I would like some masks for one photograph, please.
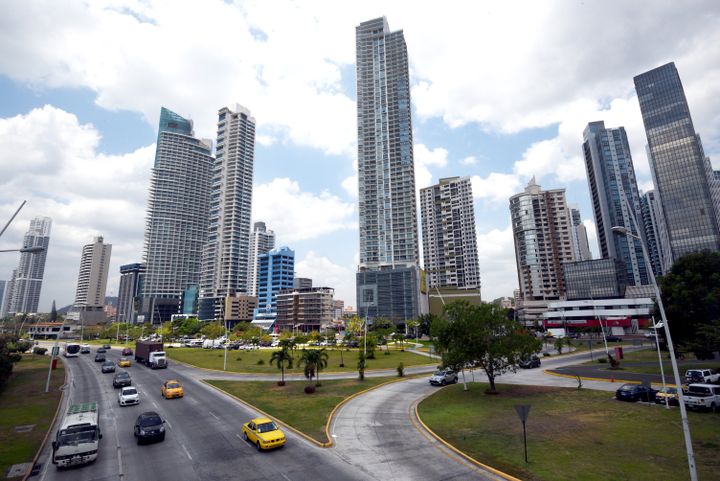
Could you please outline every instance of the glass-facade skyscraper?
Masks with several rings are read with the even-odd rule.
[[[6,305],[3,309],[7,314],[32,313],[37,313],[38,309],[50,236],[52,221],[49,217],[37,217],[31,220],[29,229],[23,238],[23,247],[39,247],[44,249],[36,253],[25,252],[21,253],[18,268],[13,272],[13,276],[7,287],[8,291],[6,295]]]
[[[408,56],[403,31],[391,32],[386,19],[382,17],[361,23],[356,29],[357,117],[358,141],[359,222],[360,265],[356,280],[358,304],[360,308],[372,309],[372,315],[380,315],[401,324],[408,319],[417,317],[420,312],[419,293],[420,288],[417,215],[415,184]],[[391,294],[379,292],[391,283],[377,277],[391,278],[395,269],[403,270],[404,288]],[[401,295],[407,302],[396,297]],[[392,297],[394,302],[385,302]]]
[[[642,230],[642,211],[633,163],[626,133],[624,128],[606,128],[603,121],[589,123],[584,132],[583,152],[597,231],[600,254],[603,259],[617,259],[624,263],[627,273],[627,284],[632,285],[649,285],[649,278],[640,240],[612,231],[615,226],[624,227],[639,237],[645,236]]]
[[[158,136],[155,161],[152,171],[145,235],[145,259],[146,269],[142,310],[145,316],[145,321],[162,322],[169,320],[172,314],[179,313],[181,297],[186,289],[199,284],[203,249],[207,239],[213,158],[211,154],[211,142],[195,138],[192,121],[184,118],[166,108],[162,108]]]
[[[661,203],[669,244],[669,259],[664,259],[666,272],[674,261],[685,254],[705,250],[720,251],[720,232],[709,183],[707,161],[698,135],[696,134],[680,77],[674,63],[669,63],[636,76],[634,80],[648,142],[651,167],[658,197]]]

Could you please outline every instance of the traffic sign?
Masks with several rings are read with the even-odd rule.
[[[54,357],[59,355],[59,346],[53,346],[52,348],[51,355]]]

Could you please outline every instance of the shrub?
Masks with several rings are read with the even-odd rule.
[[[398,375],[398,377],[403,377],[404,375],[404,365],[401,361],[396,368]]]
[[[284,381],[278,381],[277,384],[279,386],[285,386],[286,384],[286,382]]]
[[[545,357],[549,357],[552,355],[548,352],[543,352],[543,356]]]
[[[238,357],[237,356],[236,361],[242,361],[242,357]]]
[[[311,394],[315,392],[316,390],[315,386],[311,385],[307,385],[309,386],[305,386],[304,391],[307,394]]]
[[[386,350],[385,352],[384,350],[384,355],[390,355],[390,352]]]
[[[264,365],[265,363],[266,362],[262,359],[260,359],[257,361],[257,365]]]
[[[33,350],[33,354],[41,355],[45,355],[47,353],[48,349],[44,347],[34,347]]]
[[[598,363],[608,363],[607,358],[602,357],[597,360]]]

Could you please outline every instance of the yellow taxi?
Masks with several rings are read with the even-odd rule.
[[[129,367],[131,366],[131,362],[129,358],[123,357],[121,357],[117,363],[119,367]]]
[[[164,382],[161,391],[162,396],[167,399],[176,398],[180,398],[184,396],[184,392],[182,384],[178,381],[174,380],[169,380]]]
[[[673,387],[660,388],[660,390],[656,394],[655,403],[664,405],[666,402],[666,398],[668,404],[678,406],[679,404],[679,396],[677,388]]]
[[[254,444],[258,451],[280,447],[286,443],[286,438],[284,433],[277,426],[273,421],[267,418],[256,418],[243,425],[242,430],[244,439]]]

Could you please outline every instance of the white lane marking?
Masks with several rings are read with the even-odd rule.
[[[165,421],[167,426],[172,429],[172,425],[170,424],[169,420],[166,419]]]
[[[282,473],[280,473],[282,477],[288,481],[292,481],[291,480],[286,474]]]
[[[209,411],[209,414],[215,418],[219,421],[220,419],[216,414],[211,411]]]
[[[188,451],[184,444],[180,443],[181,446],[185,452],[187,456],[191,461],[192,459],[192,457]]]

